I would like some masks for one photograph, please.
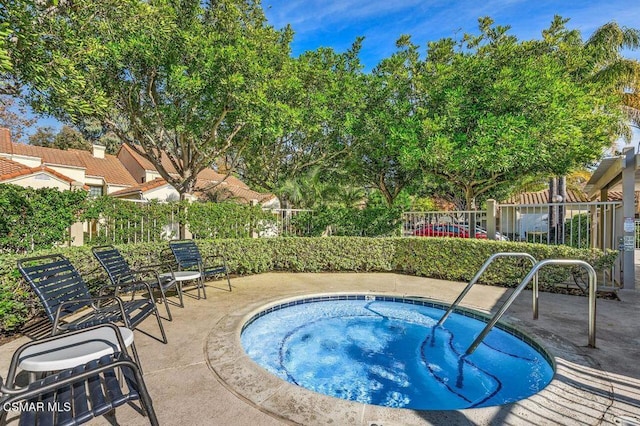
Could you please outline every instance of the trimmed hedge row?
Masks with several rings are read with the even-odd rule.
[[[390,238],[327,237],[319,238],[227,239],[197,241],[203,256],[224,252],[231,272],[238,275],[247,275],[275,271],[306,272],[394,272],[457,281],[470,281],[490,254],[498,252],[527,252],[539,260],[550,258],[569,258],[586,260],[599,271],[611,266],[617,253],[558,246],[509,242],[439,238]],[[17,330],[29,319],[41,313],[39,301],[22,280],[15,263],[22,255],[6,255],[0,258],[0,333]],[[498,260],[482,275],[481,283],[504,286],[516,286],[530,268],[529,261],[507,258]],[[107,278],[92,255],[90,246],[46,250],[36,254],[64,253],[94,289]],[[166,242],[126,244],[117,246],[133,267],[165,260],[168,254]],[[550,284],[562,282],[570,275],[568,269],[551,267],[540,272],[540,282]]]

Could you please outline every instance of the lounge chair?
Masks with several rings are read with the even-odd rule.
[[[132,296],[135,294],[135,290],[146,287],[140,285],[131,288],[131,284],[138,282],[143,282],[149,285],[150,289],[156,289],[160,290],[169,321],[173,320],[172,319],[166,292],[173,288],[176,290],[180,303],[175,305],[184,307],[181,288],[177,283],[170,266],[165,264],[153,264],[137,269],[132,269],[117,248],[110,246],[101,246],[92,248],[92,252],[98,261],[106,271],[109,278],[113,285],[118,286],[125,284],[130,285],[129,289],[133,290]],[[169,271],[165,273],[157,272],[163,269]]]
[[[166,335],[150,288],[147,283],[134,283],[138,285],[145,285],[151,297],[125,301],[114,295],[99,296],[95,297],[90,294],[86,284],[78,272],[68,259],[59,254],[21,259],[17,262],[19,271],[37,295],[45,310],[46,315],[53,325],[52,334],[54,335],[61,331],[77,330],[101,324],[116,322],[122,322],[126,328],[134,329],[144,320],[148,317],[155,314],[162,336],[163,343],[167,343]],[[125,287],[130,284],[121,284],[116,286],[112,285],[102,286],[109,288]],[[138,364],[139,362],[136,347],[132,345],[132,350]]]
[[[10,365],[6,384],[0,383],[0,424],[6,424],[8,414],[11,410],[20,411],[18,425],[78,425],[105,414],[113,414],[114,409],[126,403],[139,400],[142,408],[137,410],[143,415],[147,416],[151,425],[158,425],[158,421],[138,364],[129,357],[122,337],[117,327],[111,323],[27,343],[19,348],[14,354]],[[89,342],[92,338],[93,332],[99,328],[103,335],[107,335],[110,328],[115,336],[109,338],[109,342],[117,342],[113,353],[104,355],[97,359],[66,369],[36,380],[22,387],[15,383],[25,349],[37,354],[39,346],[47,347],[47,352],[56,351],[51,349],[51,343],[64,340],[59,350],[69,350],[68,337],[76,333],[80,345],[85,337]]]
[[[202,288],[205,300],[206,298],[206,293],[204,285],[205,280],[212,277],[221,276],[225,276],[227,280],[230,292],[232,291],[227,264],[225,257],[221,254],[208,257],[204,260],[194,240],[175,240],[169,242],[169,245],[179,269],[180,270],[193,270],[200,273],[200,277],[198,287],[198,299],[200,295],[200,287]]]

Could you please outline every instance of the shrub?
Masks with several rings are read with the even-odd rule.
[[[0,253],[22,253],[47,248],[57,244],[67,242],[69,238],[68,227],[77,221],[84,205],[87,195],[84,191],[61,191],[51,188],[32,189],[9,184],[0,184],[0,249]]]
[[[618,253],[559,246],[507,242],[438,238],[361,238],[357,237],[301,238],[292,237],[272,239],[221,239],[196,241],[204,256],[225,252],[232,273],[243,275],[277,271],[306,272],[393,272],[458,281],[470,281],[489,255],[498,252],[528,252],[539,260],[550,258],[573,258],[586,260],[598,270],[610,267]],[[41,313],[40,302],[20,278],[15,261],[24,256],[12,254],[0,257],[0,332],[5,333],[17,329],[33,316]],[[76,266],[92,289],[106,281],[106,276],[91,253],[90,247],[73,247],[41,251],[35,255],[62,253]],[[528,261],[507,258],[497,260],[483,275],[480,281],[487,285],[516,286],[531,267]],[[133,267],[165,260],[167,242],[153,242],[117,246]],[[565,268],[551,267],[540,272],[540,282],[550,284],[564,281],[570,272]]]
[[[376,207],[368,207],[363,209],[340,207],[330,207],[328,208],[320,208],[311,212],[302,213],[294,217],[292,221],[297,228],[305,231],[304,236],[320,236],[326,234],[337,236],[357,236],[374,237],[400,235],[402,211],[396,208]]]

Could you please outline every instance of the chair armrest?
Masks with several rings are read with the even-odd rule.
[[[226,264],[226,256],[225,256],[222,254],[219,254],[215,255],[210,255],[205,258],[205,260],[208,259],[222,259]]]
[[[109,295],[105,296],[97,296],[92,298],[76,299],[69,301],[63,302],[58,306],[54,320],[52,333],[55,335],[58,329],[58,324],[60,319],[60,315],[65,306],[74,304],[80,302],[90,302],[91,306],[94,310],[100,310],[99,306],[96,306],[95,302],[102,300],[114,300],[119,306],[121,313],[122,317],[126,327],[130,328],[130,322],[128,317],[126,314],[122,300],[116,296]]]
[[[147,291],[151,292],[151,288],[149,284],[141,280],[137,280],[121,284],[107,284],[100,287],[100,294],[105,289],[114,289],[114,291],[118,291],[120,289],[127,289],[127,287],[137,287],[144,286]]]
[[[158,271],[165,271],[173,273],[174,272],[173,263],[175,262],[165,262],[163,263],[153,264],[134,269],[131,269],[131,273],[133,274],[152,273],[156,275],[160,275]]]
[[[23,352],[27,349],[34,346],[39,346],[47,342],[65,339],[68,339],[69,336],[85,334],[90,335],[94,330],[102,328],[110,328],[114,334],[121,352],[122,352],[128,356],[126,346],[119,327],[111,323],[106,323],[87,328],[49,337],[28,342],[19,347],[14,353],[12,358],[7,377],[7,383],[2,387],[1,391],[8,394],[16,393],[15,383],[15,379],[17,368],[20,363],[20,358]]]
[[[112,355],[105,355],[113,357],[113,361],[86,370],[80,373],[74,373],[64,378],[60,378],[50,383],[39,386],[32,387],[33,385],[22,388],[11,388],[4,386],[1,390],[10,396],[7,401],[19,399],[29,399],[39,395],[58,390],[67,385],[86,380],[86,379],[106,370],[110,370],[119,366],[126,366],[130,368],[139,375],[140,373],[138,365],[130,359],[127,353],[118,352]],[[74,369],[68,369],[56,374],[63,373]]]
[[[211,255],[206,257],[203,263],[205,268],[206,268],[206,266],[210,265],[210,262],[215,259],[219,265],[221,262],[223,266],[228,269],[227,266],[226,256],[220,254],[218,255]]]

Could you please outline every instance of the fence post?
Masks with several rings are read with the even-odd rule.
[[[623,215],[624,219],[623,233],[624,249],[622,258],[623,266],[623,288],[632,290],[636,288],[635,277],[635,203],[634,199],[635,193],[636,156],[633,147],[625,151],[624,164],[624,168],[622,172],[623,200]]]
[[[84,242],[84,231],[83,233],[84,226],[84,222],[76,222],[70,226],[69,230],[70,236],[70,241],[69,246],[83,246]]]
[[[488,199],[486,203],[487,205],[487,238],[492,240],[496,240],[496,224],[497,208],[497,204],[496,200],[492,199]]]
[[[249,228],[250,237],[253,238],[257,238],[259,237],[259,233],[257,231],[257,225],[254,221],[249,224],[250,230]],[[256,207],[260,204],[259,203],[257,199],[252,199],[251,198],[250,203],[251,208],[258,208]]]

